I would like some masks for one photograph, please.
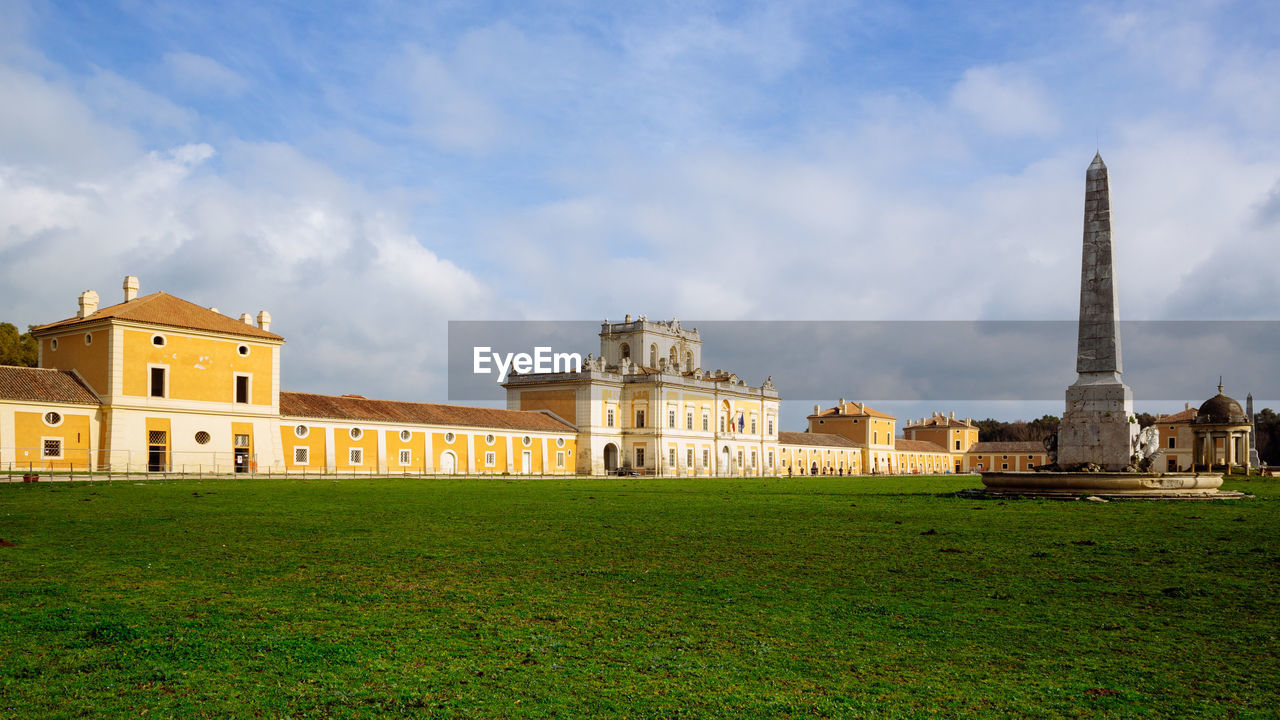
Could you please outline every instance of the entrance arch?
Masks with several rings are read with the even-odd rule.
[[[607,473],[612,473],[617,469],[618,463],[618,447],[613,443],[609,443],[605,445],[603,453],[604,464],[604,468]]]
[[[454,474],[456,471],[456,454],[452,451],[446,451],[441,455],[440,472],[443,474]]]
[[[720,456],[719,473],[717,474],[725,475],[730,474],[730,448],[726,445],[721,448]]]

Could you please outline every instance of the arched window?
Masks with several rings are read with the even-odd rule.
[[[649,359],[649,366],[657,368],[658,363],[658,349],[656,344],[651,344],[650,348]]]
[[[620,347],[620,359],[629,359],[631,355],[630,347],[628,343],[622,343]]]
[[[686,369],[689,370],[694,370],[694,357],[692,351],[686,351],[685,361]]]
[[[673,345],[670,350],[668,359],[670,364],[673,366],[678,363],[679,359],[677,348]]]

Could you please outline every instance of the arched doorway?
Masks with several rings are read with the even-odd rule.
[[[719,474],[724,475],[730,473],[730,450],[727,445],[722,447],[720,455]]]
[[[456,471],[456,455],[451,451],[445,451],[441,456],[440,472],[443,474],[454,474]]]
[[[604,468],[607,473],[612,473],[617,469],[618,463],[618,449],[616,445],[612,443],[608,443],[604,448],[603,456],[604,460]]]

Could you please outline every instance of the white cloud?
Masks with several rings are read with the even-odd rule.
[[[952,91],[951,103],[957,109],[967,114],[985,131],[994,135],[1011,137],[1052,135],[1060,129],[1060,122],[1045,93],[1035,79],[1025,72],[1009,66],[986,66],[967,69]]]
[[[455,151],[484,152],[492,149],[503,140],[504,121],[501,111],[478,90],[478,84],[465,77],[458,77],[439,57],[411,47],[406,53],[404,77],[411,100],[417,130],[443,149]]]
[[[189,52],[173,52],[164,54],[162,61],[164,68],[168,72],[179,91],[184,93],[205,94],[235,97],[243,93],[249,84],[246,78],[209,57]]]
[[[234,315],[263,308],[273,310],[275,328],[288,338],[285,388],[356,392],[403,398],[439,399],[444,390],[442,337],[446,318],[484,315],[492,304],[489,291],[468,272],[435,254],[405,228],[404,219],[380,205],[375,198],[287,145],[229,142],[221,154],[207,143],[192,143],[120,159],[120,152],[88,169],[79,164],[45,167],[20,157],[0,166],[0,279],[5,287],[7,321],[46,323],[72,314],[76,292],[95,287],[109,304],[123,275],[140,274],[145,292],[162,289]],[[70,94],[23,75],[27,96],[52,99],[31,105],[41,119],[60,107],[91,137],[110,137],[121,131],[97,122]],[[41,137],[35,119],[10,110],[14,143]]]

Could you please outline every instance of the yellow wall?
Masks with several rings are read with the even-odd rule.
[[[310,426],[305,423],[292,422],[280,424],[281,443],[284,464],[288,469],[309,470],[321,470],[325,468],[326,460],[326,446],[325,431],[323,427]],[[304,465],[296,464],[294,450],[298,445],[309,448],[309,462]],[[310,428],[305,438],[297,437],[295,429],[299,423]]]
[[[386,452],[385,465],[389,472],[423,471],[425,464],[425,432],[419,431],[410,431],[410,437],[408,441],[401,440],[400,435],[401,430],[384,430]],[[411,455],[410,464],[406,466],[400,464],[400,450],[409,450]]]
[[[86,332],[82,331],[56,336],[58,347],[56,351],[52,349],[52,338],[41,339],[41,363],[42,367],[66,370],[76,370],[95,392],[105,395],[108,391],[109,363],[109,329],[103,328],[91,332],[93,340],[89,346],[84,343]]]
[[[507,442],[505,437],[496,433],[481,433],[475,433],[474,448],[475,453],[472,461],[472,465],[477,473],[507,473],[506,450]],[[485,464],[485,456],[487,452],[495,452],[495,461],[492,466]],[[490,445],[486,443],[486,436],[490,434],[494,435],[494,443]],[[519,471],[519,466],[515,465],[512,469]]]
[[[441,458],[446,451],[452,451],[456,458],[454,473],[464,473],[471,472],[472,465],[468,455],[467,444],[467,436],[462,433],[454,433],[455,437],[453,444],[445,441],[446,432],[434,432],[432,438],[434,461],[434,469],[439,470],[442,466]],[[482,443],[483,436],[480,439]]]
[[[44,412],[14,412],[14,428],[16,452],[15,465],[18,469],[29,467],[34,470],[61,469],[87,469],[90,463],[91,429],[89,414],[70,414],[62,408],[50,408],[62,416],[62,423],[52,428],[43,421]],[[42,459],[43,442],[45,438],[62,440],[62,459]]]
[[[572,389],[559,389],[555,390],[533,390],[520,392],[520,410],[547,410],[562,418],[572,424],[577,424],[576,407],[576,391]]]
[[[168,369],[169,397],[183,400],[234,403],[234,378],[236,373],[252,374],[250,405],[271,405],[273,369],[272,356],[274,347],[236,338],[227,340],[185,335],[168,329],[151,332],[128,330],[123,331],[124,395],[149,397],[149,364],[166,365]],[[158,334],[165,338],[165,346],[159,347],[152,344],[152,337]],[[236,350],[241,344],[250,347],[249,356],[240,356]]]
[[[378,471],[377,440],[377,430],[362,428],[362,436],[357,440],[352,439],[350,435],[351,426],[335,427],[333,431],[335,453],[334,460],[337,471]],[[351,465],[349,451],[354,448],[362,448],[362,463]]]

